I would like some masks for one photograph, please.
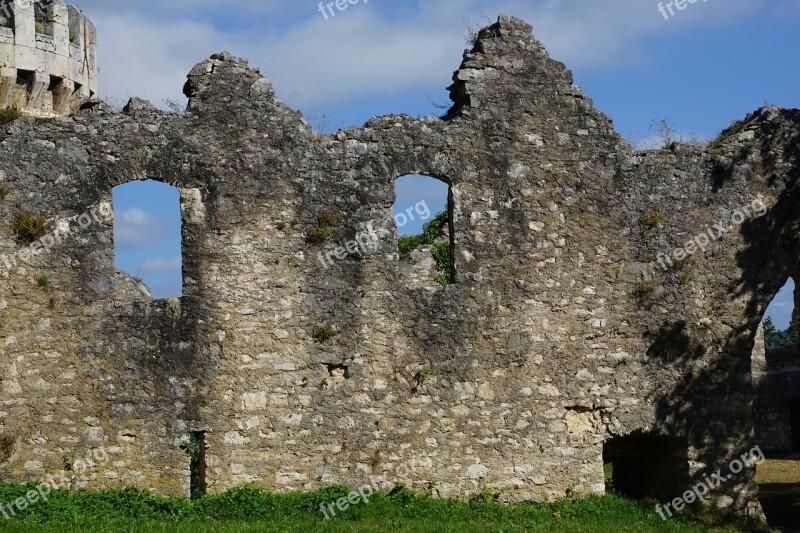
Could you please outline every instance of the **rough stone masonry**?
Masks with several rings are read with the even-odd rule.
[[[181,188],[184,294],[180,300],[151,300],[114,268],[113,221],[103,219],[11,269],[0,281],[0,478],[9,481],[39,480],[102,446],[111,461],[70,473],[73,487],[97,489],[135,485],[166,494],[188,494],[191,462],[181,444],[193,436],[205,437],[207,490],[216,493],[247,481],[275,491],[310,490],[340,482],[356,486],[374,474],[441,497],[467,497],[486,489],[511,502],[605,492],[604,462],[614,462],[619,485],[678,497],[691,478],[721,468],[754,446],[750,359],[758,324],[771,298],[795,270],[800,252],[800,111],[765,106],[728,130],[706,150],[678,144],[662,150],[635,152],[581,91],[564,65],[552,60],[524,21],[504,16],[481,32],[454,77],[452,110],[443,118],[390,115],[329,135],[314,135],[300,115],[275,98],[272,85],[245,61],[222,52],[197,65],[187,78],[187,112],[167,113],[134,99],[122,114],[93,103],[72,117],[16,120],[0,130],[0,253],[13,256],[22,246],[13,227],[22,212],[43,214],[52,229],[110,204],[113,186],[151,177]],[[405,284],[391,214],[396,177],[424,173],[450,185],[454,283]],[[768,212],[737,225],[705,249],[662,270],[655,257],[675,249],[755,199],[762,199]],[[760,513],[753,469],[745,468],[712,493],[710,503],[754,514]],[[325,270],[316,258],[321,247],[352,241],[367,230],[388,230],[373,251],[353,253]],[[323,213],[337,219],[325,244],[308,242]]]

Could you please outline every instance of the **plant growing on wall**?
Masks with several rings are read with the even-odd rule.
[[[0,126],[8,124],[21,117],[21,110],[14,108],[6,108],[4,109],[0,109]]]
[[[315,329],[313,336],[317,341],[324,342],[332,338],[337,334],[336,330],[333,327],[325,325],[327,326],[322,326]]]
[[[45,215],[39,215],[26,211],[22,211],[19,215],[15,224],[14,229],[20,243],[27,245],[32,243],[46,235],[50,231]]]
[[[307,237],[307,241],[312,244],[318,244],[324,242],[332,236],[333,230],[339,223],[339,217],[335,213],[324,211],[317,217],[317,226],[310,231]]]

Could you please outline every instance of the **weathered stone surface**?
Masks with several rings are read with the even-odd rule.
[[[162,113],[142,108],[118,115],[101,106],[56,120],[21,119],[6,127],[0,149],[0,176],[10,192],[0,203],[0,252],[10,258],[21,250],[12,228],[21,209],[46,215],[53,228],[110,202],[113,185],[153,177],[182,189],[184,296],[179,302],[140,299],[113,267],[112,222],[102,218],[3,274],[0,290],[0,437],[15,443],[0,464],[0,475],[8,480],[40,479],[102,445],[111,460],[70,474],[76,486],[100,488],[135,484],[165,493],[188,493],[189,459],[179,445],[194,431],[208,431],[208,486],[213,493],[247,481],[275,490],[312,489],[335,482],[357,483],[377,474],[441,496],[465,497],[487,488],[515,501],[603,491],[603,441],[642,430],[685,438],[693,475],[715,470],[753,447],[751,357],[757,326],[768,303],[797,265],[800,111],[763,107],[708,151],[680,145],[664,150],[634,152],[581,91],[563,65],[551,60],[526,23],[505,16],[482,33],[453,79],[453,108],[444,119],[391,115],[330,135],[313,135],[301,116],[276,99],[271,84],[242,60],[223,52],[194,67],[184,90],[190,98],[186,113]],[[451,184],[455,283],[410,288],[401,274],[391,210],[396,177],[421,172]],[[767,214],[744,221],[681,264],[674,256],[662,270],[663,256],[757,199],[765,203]],[[714,501],[742,510],[758,508],[751,468],[715,492]],[[323,266],[317,256],[330,244],[343,245],[368,228],[388,230],[376,247]],[[307,242],[321,212],[337,213],[340,222],[324,247]],[[336,333],[325,340],[316,333],[324,326]],[[50,280],[44,289],[34,279],[41,272]]]
[[[4,2],[0,15],[0,108],[14,107],[29,115],[44,117],[50,117],[74,113],[97,94],[96,30],[94,26],[77,7],[65,4],[63,0],[10,0]]]

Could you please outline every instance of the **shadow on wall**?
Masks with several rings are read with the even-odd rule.
[[[764,121],[761,134],[764,143],[757,148],[765,167],[758,170],[766,175],[773,194],[781,190],[778,179],[782,178],[788,186],[767,204],[773,206],[763,217],[746,221],[739,229],[744,246],[736,254],[736,265],[743,273],[741,278],[730,282],[728,286],[718,285],[716,298],[710,296],[711,307],[702,311],[706,316],[686,316],[674,318],[657,325],[647,353],[652,358],[660,361],[682,377],[670,393],[657,400],[656,413],[659,433],[686,436],[707,473],[727,467],[728,462],[751,449],[753,436],[751,362],[756,332],[769,304],[790,276],[796,272],[800,255],[800,188],[793,185],[800,182],[800,137],[795,136],[790,147],[782,147],[777,139],[790,139],[789,132],[773,131],[775,122]],[[721,490],[735,499],[733,506],[743,510],[755,497],[756,486],[752,478],[753,472],[746,470],[737,478],[724,485]],[[717,166],[709,186],[718,190],[732,184],[735,167],[744,166],[752,154],[749,150],[742,150],[724,172]],[[800,113],[790,121],[800,126]],[[787,169],[784,161],[796,161],[793,167]],[[699,321],[712,317],[712,323],[707,325]],[[690,298],[688,290],[677,298]],[[695,364],[700,357],[704,359],[702,365]],[[724,263],[715,270],[724,272]],[[781,168],[781,175],[776,177],[776,169]],[[756,194],[745,189],[741,194]],[[726,253],[715,259],[722,262]],[[763,186],[754,182],[753,188]],[[685,309],[693,308],[687,303]]]

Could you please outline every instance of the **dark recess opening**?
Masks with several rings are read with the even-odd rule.
[[[206,431],[191,432],[189,442],[184,443],[182,447],[188,454],[190,458],[190,497],[194,500],[202,497],[207,494],[206,475]]]
[[[603,461],[610,473],[606,482],[606,491],[615,492],[630,499],[669,499],[685,491],[690,482],[688,456],[688,443],[686,439],[648,433],[638,432],[627,436],[614,438],[605,443],[603,451]]]
[[[800,453],[800,395],[789,402],[789,411],[791,432],[792,444],[792,450]]]

